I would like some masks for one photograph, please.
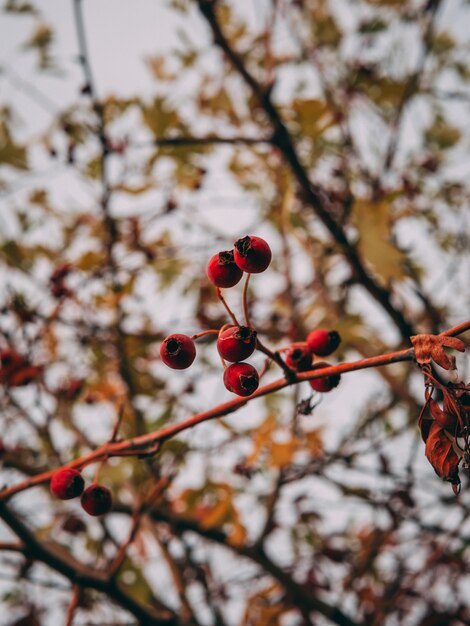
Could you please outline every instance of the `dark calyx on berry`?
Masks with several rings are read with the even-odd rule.
[[[222,251],[213,256],[209,261],[207,267],[207,276],[212,283],[218,287],[225,288],[231,287],[237,284],[243,276],[243,272],[236,264],[234,260],[234,254],[233,249],[229,251]]]
[[[83,493],[81,499],[81,504],[83,508],[89,515],[96,516],[102,515],[109,512],[112,507],[112,496],[110,490],[103,486],[98,484],[91,484]]]
[[[310,386],[316,391],[320,392],[325,393],[330,391],[338,386],[341,378],[340,374],[334,374],[329,376],[326,376],[309,381]],[[331,364],[326,362],[319,362],[314,365],[313,369],[320,369],[324,368],[331,367]]]
[[[306,342],[311,351],[318,356],[327,356],[334,352],[338,347],[341,341],[341,338],[338,332],[334,330],[330,331],[323,329],[316,329],[309,334],[306,339]]]
[[[69,468],[64,468],[56,471],[52,476],[50,484],[50,489],[52,494],[60,499],[65,500],[71,499],[79,496],[82,494],[84,487],[84,481],[79,471]]]
[[[232,326],[219,334],[217,342],[217,348],[220,355],[226,360],[232,362],[242,361],[250,356],[254,352],[256,345],[256,338],[257,334],[255,330],[245,326]]]
[[[259,382],[259,377],[258,373],[254,367],[247,363],[234,363],[225,369],[223,378],[225,387],[230,391],[240,396],[250,396],[258,388]]]
[[[287,353],[286,358],[286,364],[290,367],[294,369],[298,372],[307,371],[312,368],[313,356],[306,343],[303,345],[292,346]]]
[[[235,262],[239,268],[248,273],[261,273],[268,267],[271,261],[272,255],[270,248],[266,241],[260,237],[252,236],[247,236],[240,239],[235,243],[234,256]]]
[[[164,363],[169,367],[175,369],[184,369],[190,366],[194,361],[196,354],[196,350],[194,342],[189,336],[182,334],[172,334],[164,340],[160,348],[160,355]]]

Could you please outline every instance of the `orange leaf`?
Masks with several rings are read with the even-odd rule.
[[[420,364],[430,363],[432,360],[445,369],[454,369],[453,361],[448,357],[444,350],[444,346],[463,352],[465,351],[465,345],[459,338],[440,335],[439,336],[424,334],[409,337],[414,348],[416,361]]]

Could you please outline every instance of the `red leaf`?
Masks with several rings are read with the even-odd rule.
[[[460,482],[458,475],[458,466],[460,461],[460,457],[456,453],[453,448],[451,440],[445,435],[445,430],[435,421],[430,428],[428,437],[426,443],[425,452],[426,456],[436,472],[443,479],[455,484]]]
[[[435,400],[431,399],[430,398],[429,403],[430,412],[436,422],[443,428],[449,431],[454,435],[457,423],[457,417],[453,414],[451,412],[443,411]]]

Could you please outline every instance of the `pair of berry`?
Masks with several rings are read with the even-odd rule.
[[[323,329],[317,329],[308,334],[305,342],[298,342],[289,347],[286,354],[286,364],[293,369],[299,372],[328,367],[331,365],[324,361],[313,364],[314,356],[327,356],[334,352],[340,344],[341,339],[338,331],[330,331]],[[316,391],[324,393],[330,391],[338,385],[340,381],[340,375],[332,375],[309,381],[310,386]]]
[[[51,493],[58,498],[62,500],[69,500],[81,496],[81,506],[89,515],[96,516],[102,515],[109,512],[112,506],[112,498],[110,490],[101,485],[94,483],[84,490],[85,485],[84,480],[79,471],[69,468],[63,468],[56,471],[52,476],[50,484]]]
[[[257,370],[250,364],[243,362],[245,359],[252,355],[256,347],[256,331],[246,326],[232,326],[219,333],[217,341],[217,350],[224,361],[228,361],[232,364],[224,369],[223,381],[226,388],[233,393],[245,397],[251,395],[259,387],[259,376]]]
[[[209,261],[207,267],[207,275],[210,281],[216,286],[220,288],[229,288],[237,284],[242,278],[243,272],[250,273],[260,273],[266,270],[271,261],[272,255],[270,248],[266,241],[260,237],[252,236],[247,236],[236,241],[233,250],[220,252],[214,255]]]
[[[245,396],[251,395],[257,388],[259,384],[259,377],[257,371],[252,365],[240,362],[252,355],[256,347],[256,331],[244,326],[232,326],[218,334],[217,346],[218,352],[223,359],[232,363],[224,371],[224,385],[230,391],[238,395]],[[195,359],[196,351],[194,342],[192,338],[183,334],[171,334],[163,341],[160,350],[160,355],[164,364],[173,369],[184,369],[190,366]]]

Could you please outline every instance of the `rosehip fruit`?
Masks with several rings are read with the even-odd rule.
[[[231,362],[237,362],[242,361],[249,357],[254,352],[256,345],[256,331],[244,326],[232,326],[219,334],[217,342],[217,349],[222,358]]]
[[[306,343],[294,345],[288,350],[286,356],[286,364],[293,369],[299,372],[307,371],[312,369],[313,355]]]
[[[56,471],[52,476],[50,483],[50,490],[53,495],[62,500],[68,500],[79,496],[82,494],[84,487],[84,480],[79,471],[69,468],[63,468]]]
[[[81,499],[81,507],[90,515],[95,516],[99,516],[109,512],[112,507],[112,496],[109,489],[101,485],[94,483],[87,488],[83,493]]]
[[[258,373],[254,367],[247,363],[234,363],[225,369],[223,378],[225,387],[230,391],[240,396],[250,396],[258,388],[259,382],[259,377]]]
[[[310,386],[316,391],[325,393],[330,391],[336,387],[337,387],[340,381],[340,374],[334,374],[332,375],[323,377],[309,381]],[[329,367],[332,365],[326,362],[319,362],[314,365],[312,369],[317,369]]]
[[[223,251],[216,254],[209,260],[207,267],[207,276],[212,283],[218,287],[223,288],[228,288],[237,284],[243,276],[243,272],[235,263],[233,250],[229,251]]]
[[[315,354],[321,356],[328,356],[337,349],[341,341],[341,337],[337,331],[330,331],[322,329],[316,329],[309,334],[306,339],[306,342],[310,350]]]
[[[272,255],[270,247],[264,239],[254,236],[247,236],[240,239],[235,243],[234,256],[234,260],[237,266],[242,270],[248,273],[260,273],[267,269],[271,261]]]
[[[196,355],[196,350],[194,342],[189,336],[182,334],[172,334],[165,338],[160,348],[160,355],[163,362],[169,367],[173,369],[187,369],[193,362]]]

